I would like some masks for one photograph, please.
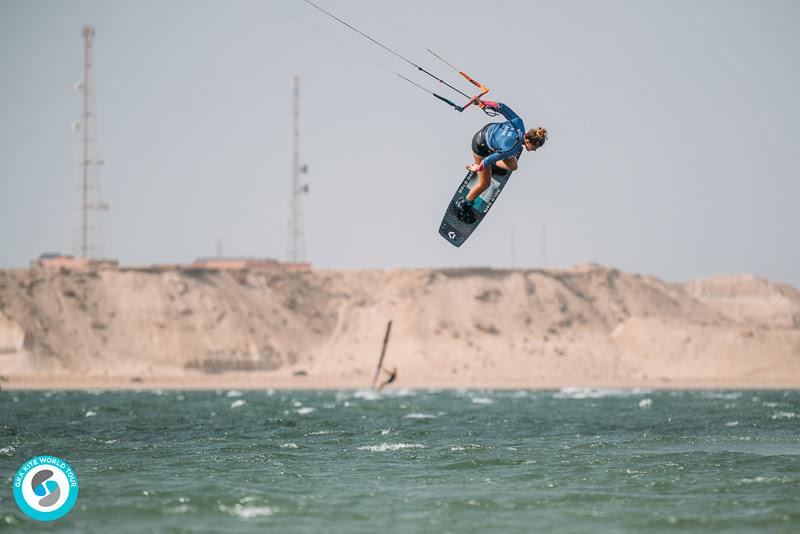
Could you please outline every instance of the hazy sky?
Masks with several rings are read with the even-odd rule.
[[[676,281],[725,273],[751,273],[800,286],[800,168],[797,153],[800,142],[800,1],[441,1],[315,0],[320,4],[470,93],[454,72],[372,13],[363,3],[490,87],[490,98],[508,103],[530,126],[545,125],[552,137],[543,150],[527,154],[487,220],[460,250],[449,245],[436,233],[444,210],[471,157],[469,141],[488,118],[475,109],[460,114],[383,69],[253,0],[63,1],[0,0],[0,266],[23,266],[44,251],[71,251],[76,230],[77,135],[69,126],[80,117],[81,99],[71,86],[82,77],[82,25],[94,25],[95,101],[103,195],[111,207],[104,219],[104,254],[127,264],[186,262],[215,254],[218,239],[226,255],[286,258],[291,164],[291,78],[301,77],[301,152],[310,169],[304,206],[307,259],[321,267],[366,268],[484,265],[497,267],[568,266],[590,261]],[[450,97],[458,96],[299,0],[265,0],[343,41],[382,64]]]

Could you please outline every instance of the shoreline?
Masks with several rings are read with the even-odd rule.
[[[73,376],[44,377],[40,376],[6,376],[0,383],[0,391],[35,391],[58,390],[72,391],[93,390],[123,391],[150,390],[216,390],[227,389],[250,390],[356,390],[371,389],[369,381],[358,377],[315,377],[269,376],[259,373],[254,375],[238,374],[227,376],[178,377],[143,377],[139,378],[124,376],[99,377]],[[448,390],[471,389],[509,390],[530,389],[553,390],[573,388],[597,389],[712,390],[781,390],[800,389],[800,377],[790,377],[785,380],[770,380],[758,381],[742,379],[735,380],[709,379],[581,380],[570,381],[538,379],[500,380],[495,379],[462,381],[431,378],[396,383],[386,387],[384,391],[415,389],[438,389]]]

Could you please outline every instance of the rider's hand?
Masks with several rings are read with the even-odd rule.
[[[471,163],[471,164],[464,165],[466,169],[472,172],[477,172],[481,169],[480,168],[479,164],[475,163]]]

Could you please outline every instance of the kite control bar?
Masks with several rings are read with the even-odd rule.
[[[471,105],[475,104],[489,116],[496,116],[497,114],[494,110],[487,108],[486,104],[480,99],[489,92],[489,89],[482,84],[471,77],[463,71],[458,71],[459,74],[475,86],[479,88],[480,92],[478,95],[471,97],[469,101],[464,106],[460,106],[445,98],[433,92],[433,96],[443,101],[454,108],[457,112],[462,112]]]
[[[480,98],[489,92],[489,89],[484,86],[479,82],[478,82],[462,71],[459,71],[459,74],[470,82],[474,85],[478,87],[481,92],[477,95],[471,98],[469,101],[461,110],[462,111],[471,105],[477,103],[481,109],[485,109],[485,105],[481,102]]]

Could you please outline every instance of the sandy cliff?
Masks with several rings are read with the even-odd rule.
[[[800,293],[795,288],[748,276],[724,277],[677,284],[590,264],[565,270],[491,270],[487,269],[287,272],[186,270],[182,271],[114,270],[87,273],[25,269],[0,271],[0,373],[4,386],[80,385],[111,386],[132,385],[354,387],[369,385],[387,319],[395,320],[386,363],[400,368],[399,386],[550,386],[575,385],[664,386],[800,386]]]

